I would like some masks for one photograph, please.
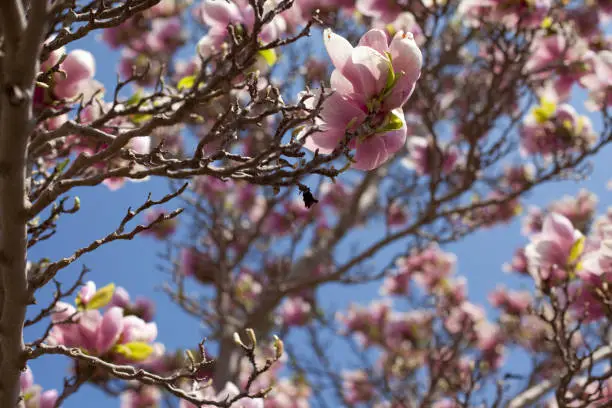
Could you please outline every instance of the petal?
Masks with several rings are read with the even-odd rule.
[[[54,408],[58,398],[58,391],[54,389],[50,390],[48,390],[42,393],[40,397],[40,403],[39,408]]]
[[[352,83],[348,79],[344,77],[340,71],[336,69],[332,72],[330,80],[331,86],[335,91],[341,94],[346,95],[353,94],[355,91]]]
[[[93,77],[95,73],[95,61],[93,55],[88,51],[77,49],[69,53],[61,65],[61,69],[67,73],[67,78],[66,80],[72,83],[80,81],[85,79],[89,79]]]
[[[371,136],[364,141],[357,145],[356,153],[354,157],[355,163],[350,167],[361,170],[371,170],[379,167],[383,164],[406,143],[407,130],[405,126],[399,129],[387,132],[383,134],[376,134]]]
[[[394,37],[389,47],[393,66],[397,80],[392,92],[388,99],[388,103],[390,107],[397,107],[401,106],[408,100],[421,73],[422,61],[422,54],[415,41],[411,33],[406,33],[399,31]]]
[[[108,309],[105,313],[101,323],[97,339],[96,346],[99,353],[104,353],[110,349],[118,340],[123,328],[123,309],[115,306]]]
[[[344,38],[336,34],[330,29],[326,29],[324,32],[324,44],[333,64],[337,69],[342,70],[349,59],[353,51],[352,45]]]
[[[239,389],[235,384],[231,382],[227,382],[224,388],[220,393],[219,391],[218,397],[221,399],[230,399],[240,394],[240,390]]]
[[[542,233],[554,240],[561,240],[561,245],[568,241],[571,246],[574,240],[574,228],[570,220],[561,214],[553,213],[546,217],[543,223]]]
[[[241,19],[240,11],[234,3],[223,0],[206,0],[201,7],[201,16],[204,23],[210,26],[225,29],[227,25],[233,22],[239,22]]]
[[[111,301],[111,305],[113,306],[117,306],[123,308],[125,308],[130,305],[130,298],[129,294],[125,288],[121,287],[117,287],[114,292],[113,297]]]
[[[64,321],[73,316],[76,312],[75,307],[70,304],[61,301],[56,303],[51,318],[52,322],[55,323]]]
[[[386,33],[379,29],[372,29],[363,35],[360,40],[358,45],[370,47],[374,49],[384,56],[386,52],[389,52],[388,38]]]
[[[318,149],[321,154],[328,154],[332,152],[338,145],[343,139],[345,135],[345,131],[340,129],[332,129],[328,130],[314,133],[308,136],[304,144],[304,147],[314,152]]]
[[[344,131],[350,122],[357,123],[361,123],[366,116],[365,112],[361,109],[353,99],[336,92],[333,93],[333,94],[326,98],[323,104],[320,116],[327,128],[338,128]]]
[[[20,378],[20,386],[22,391],[26,390],[34,385],[34,381],[33,374],[29,366],[27,366],[25,371],[22,372]]]
[[[377,51],[369,47],[358,46],[354,49],[350,59],[340,71],[354,86],[356,93],[363,95],[366,102],[383,91],[386,85],[389,72],[389,60]]]

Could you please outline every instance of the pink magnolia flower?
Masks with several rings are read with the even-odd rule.
[[[337,314],[336,319],[345,325],[348,332],[356,334],[360,343],[365,347],[382,342],[384,338],[381,329],[385,326],[391,311],[389,303],[385,302],[372,302],[369,307],[363,307],[355,305],[350,306],[346,315],[341,314]]]
[[[358,11],[364,15],[375,19],[376,20],[388,23],[396,18],[403,10],[401,5],[407,5],[408,1],[406,0],[395,1],[379,0],[356,0],[355,4]]]
[[[591,284],[587,283],[588,284],[574,285],[570,285],[570,295],[573,302],[571,305],[573,312],[582,319],[586,321],[594,321],[606,316],[607,307],[597,293],[595,289]]]
[[[608,283],[612,282],[612,240],[606,239],[601,242],[598,250],[591,252],[584,256],[584,258],[580,265],[581,266],[577,271],[577,275],[582,279],[595,287],[599,287],[604,283]]]
[[[51,331],[47,340],[51,344],[60,344],[70,347],[80,348],[93,355],[100,356],[112,356],[115,360],[120,362],[143,361],[150,356],[155,348],[146,346],[157,337],[157,327],[155,323],[147,323],[138,317],[133,315],[125,316],[122,308],[115,306],[108,307],[103,314],[98,310],[86,310],[78,312],[73,306],[62,302],[58,302],[51,317],[55,324]],[[139,355],[133,354],[129,346],[136,344],[141,345]]]
[[[301,326],[307,323],[311,316],[312,312],[312,308],[311,304],[301,297],[297,296],[287,298],[280,308],[279,313],[283,326]]]
[[[126,147],[124,148],[132,150],[135,154],[148,154],[151,150],[151,138],[147,136],[148,137],[137,137],[130,139]],[[115,191],[122,187],[125,183],[127,179],[132,182],[142,182],[146,181],[150,178],[148,176],[140,179],[136,179],[120,177],[113,177],[105,179],[103,183],[110,191]],[[136,171],[142,169],[144,166],[136,164],[133,168]],[[107,164],[100,164],[103,168]],[[122,163],[120,158],[118,163]]]
[[[444,174],[448,174],[452,172],[458,161],[459,155],[459,151],[456,147],[452,146],[447,147],[443,146],[435,146],[432,139],[416,136],[412,136],[408,141],[408,145],[409,157],[403,160],[402,163],[405,167],[413,169],[420,175],[426,175],[431,174],[436,171],[440,171]]]
[[[530,293],[526,291],[510,291],[502,287],[498,287],[492,292],[488,296],[489,301],[493,306],[501,309],[510,314],[519,315],[525,313],[532,302],[532,298]]]
[[[586,53],[588,49],[584,41],[577,41],[579,42],[568,47],[568,41],[565,35],[561,33],[554,33],[549,35],[545,34],[540,35],[535,38],[532,44],[532,53],[525,66],[525,71],[541,78],[553,78],[552,86],[555,92],[558,96],[559,100],[564,101],[568,99],[572,85],[578,81],[582,75],[586,74],[586,68],[584,59],[588,54]],[[561,68],[556,68],[561,61],[563,63]]]
[[[151,30],[148,32],[147,41],[149,52],[156,53],[171,53],[184,43],[187,35],[182,22],[179,17],[174,17],[167,19],[153,19]]]
[[[498,22],[509,27],[514,27],[520,22],[524,26],[537,27],[543,20],[551,6],[550,0],[523,1],[493,0],[462,0],[457,11],[468,23],[474,26],[478,26],[481,19],[492,22]]]
[[[74,97],[81,93],[82,88],[86,87],[93,78],[95,73],[95,61],[93,55],[88,51],[78,49],[70,52],[65,59],[60,65],[60,69],[65,72],[65,78],[59,73],[55,74],[55,83],[53,88],[53,92],[56,97],[69,99]]]
[[[612,51],[604,50],[596,54],[591,56],[591,64],[593,68],[591,72],[585,75],[580,78],[580,84],[589,91],[589,99],[586,106],[591,110],[601,109],[601,108],[612,105]]]
[[[457,307],[454,307],[444,323],[447,330],[451,333],[455,334],[474,327],[485,319],[485,312],[483,308],[467,301],[461,304]]]
[[[227,26],[230,24],[241,24],[248,30],[252,30],[255,20],[255,16],[253,8],[247,0],[235,0],[231,1],[219,0],[204,0],[194,11],[196,15],[202,22],[210,27],[208,33],[202,38],[198,44],[198,49],[205,57],[219,49],[227,37]],[[276,15],[271,21],[264,25],[260,34],[260,39],[265,43],[278,39],[287,29],[287,25],[282,15]],[[274,1],[266,0],[263,5],[264,15],[272,11],[276,5]]]
[[[162,394],[158,387],[145,385],[137,389],[129,389],[121,394],[120,399],[120,408],[139,408],[156,407],[161,403]]]
[[[384,29],[392,38],[398,31],[409,32],[413,34],[415,42],[420,45],[425,39],[421,28],[416,21],[414,14],[407,12],[401,12],[391,21],[386,21],[378,19],[373,21],[373,27],[375,28]]]
[[[521,131],[521,144],[520,148],[523,155],[541,155],[545,158],[549,158],[558,152],[580,150],[592,145],[597,137],[592,128],[590,118],[578,114],[573,107],[567,104],[557,105],[555,101],[543,97],[539,106],[534,107],[524,121]]]
[[[356,149],[352,168],[370,170],[378,167],[388,160],[394,153],[404,146],[407,131],[405,118],[400,108],[409,98],[420,75],[422,60],[421,53],[410,33],[398,32],[389,44],[386,33],[380,30],[371,30],[362,37],[358,46],[354,47],[344,38],[335,34],[330,29],[324,32],[324,43],[336,69],[331,74],[331,84],[335,91],[324,100],[320,117],[314,122],[320,130],[307,136],[305,148],[327,154],[333,151],[345,137],[348,131],[357,134],[350,142],[349,147]],[[306,101],[307,107],[314,108],[318,98],[311,97]]]
[[[97,289],[96,285],[93,281],[89,281],[84,285],[82,286],[78,293],[77,298],[77,302],[81,305],[86,306],[92,298],[95,293],[96,293]]]
[[[310,150],[325,154],[332,153],[345,138],[347,132],[353,132],[358,135],[349,143],[349,147],[356,150],[351,167],[361,170],[372,170],[382,165],[396,152],[404,146],[406,138],[407,127],[403,113],[399,108],[391,112],[376,115],[371,122],[374,126],[367,123],[367,112],[352,98],[335,92],[324,100],[320,117],[314,121],[319,130],[307,136],[304,146]],[[305,104],[313,109],[316,102],[311,98]]]
[[[428,292],[432,293],[438,288],[448,283],[448,279],[455,271],[456,264],[457,260],[454,254],[442,251],[438,246],[434,244],[418,252],[412,253],[405,257],[399,258],[396,262],[396,273],[392,276],[385,279],[387,280],[396,280],[395,284],[390,282],[384,284],[388,290],[394,288],[399,291],[407,290],[406,286],[408,279],[412,278],[418,284]],[[389,293],[396,293],[394,290]]]
[[[597,206],[598,200],[596,195],[582,188],[575,197],[567,195],[563,196],[560,200],[556,201],[549,205],[548,210],[562,215],[569,219],[576,228],[585,233],[593,218]]]
[[[158,80],[162,67],[158,59],[151,58],[143,51],[138,51],[132,48],[126,48],[128,47],[122,49],[119,64],[119,71],[123,79],[132,78],[135,74],[139,75],[136,79],[135,83],[141,86],[153,86]]]
[[[233,382],[227,382],[223,390],[222,390],[214,397],[214,389],[210,386],[197,391],[196,394],[199,398],[213,399],[217,401],[231,400],[240,394],[240,390]],[[264,408],[264,400],[260,398],[255,399],[247,398],[241,398],[227,408]],[[196,408],[196,406],[182,399],[179,403],[179,408]],[[213,408],[209,405],[201,405],[201,408]]]
[[[41,386],[34,383],[34,378],[30,368],[27,366],[25,371],[23,371],[20,377],[20,390],[25,404],[25,408],[54,408],[56,404],[59,395],[56,389],[43,391]]]
[[[156,224],[151,228],[144,231],[144,235],[151,235],[158,239],[163,239],[167,238],[176,232],[178,221],[176,217],[171,219],[162,221]],[[166,211],[159,208],[153,208],[146,211],[144,215],[145,220],[146,224],[151,224],[161,216],[169,214]]]
[[[504,169],[504,177],[501,181],[501,185],[505,187],[511,188],[513,190],[521,190],[529,185],[533,182],[535,173],[535,167],[530,163],[526,164],[522,164],[517,166],[506,166]]]
[[[504,339],[498,326],[487,321],[483,321],[476,325],[477,345],[478,349],[481,351],[482,359],[489,366],[486,368],[496,369],[500,367],[502,363],[504,354]]]
[[[49,338],[50,343],[57,344],[62,344],[68,347],[78,347],[86,350],[95,355],[102,355],[108,352],[115,345],[119,338],[123,329],[123,310],[118,307],[111,307],[102,315],[99,310],[87,310],[77,313],[75,308],[68,304],[59,301],[56,307],[56,311],[52,316],[52,320],[57,323],[62,322],[74,314],[73,321],[76,323],[68,323],[56,324],[51,331]]]
[[[561,278],[562,280],[569,273],[568,268],[575,263],[581,254],[581,244],[584,239],[582,233],[573,227],[572,223],[565,217],[559,214],[551,213],[544,220],[542,232],[533,236],[531,243],[525,248],[525,253],[528,260],[529,272],[533,276],[537,283],[551,279]]]
[[[363,35],[357,47],[353,47],[347,40],[328,29],[324,34],[324,42],[335,69],[331,77],[331,85],[343,95],[352,95],[357,102],[365,105],[370,111],[378,105],[386,112],[403,106],[411,95],[421,73],[422,57],[421,52],[415,42],[412,33],[400,31],[396,33],[390,43],[387,36],[383,31],[375,29],[369,31]]]
[[[527,213],[522,221],[521,233],[526,236],[529,236],[541,232],[545,215],[543,210],[540,208],[535,206],[531,206],[527,209]]]
[[[117,306],[123,309],[126,315],[135,315],[147,322],[152,322],[155,311],[155,304],[149,299],[139,297],[132,303],[129,293],[122,287],[117,287],[109,304],[109,306]]]
[[[295,376],[292,378],[283,378],[279,380],[274,384],[273,389],[270,394],[266,396],[265,403],[265,408],[308,408],[312,405],[309,402],[312,393],[310,387],[307,382],[303,380],[301,376]]]
[[[384,329],[384,337],[386,345],[392,349],[411,348],[421,348],[431,339],[432,331],[433,313],[429,310],[413,310],[405,313],[395,312],[391,314]]]
[[[356,371],[351,371],[343,373],[343,393],[347,403],[351,404],[366,403],[370,401],[374,396],[375,392],[374,387],[367,373],[361,369]]]

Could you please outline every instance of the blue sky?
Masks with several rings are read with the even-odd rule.
[[[159,291],[159,285],[167,278],[156,266],[161,262],[157,256],[165,247],[151,238],[141,237],[129,242],[112,243],[82,258],[81,262],[61,272],[60,280],[68,282],[77,275],[83,263],[91,269],[89,277],[100,285],[112,282],[125,287],[133,297],[143,295],[152,298],[157,304],[156,321],[159,327],[159,338],[169,349],[195,345],[200,339],[201,333],[199,323],[183,313]],[[152,192],[159,199],[168,188],[165,180],[153,179],[142,183],[129,183],[117,192],[110,192],[105,187],[81,189],[74,191],[81,198],[81,211],[75,215],[67,215],[61,220],[58,234],[51,240],[39,244],[31,253],[32,260],[45,256],[53,259],[69,255],[76,249],[113,231],[125,213],[128,206],[138,206],[145,200],[147,193]],[[445,247],[458,255],[458,273],[468,278],[470,298],[476,303],[485,304],[487,294],[500,283],[512,287],[529,286],[530,282],[505,274],[501,268],[503,263],[510,260],[515,248],[525,244],[525,238],[520,235],[520,217],[510,224],[478,232],[462,241]],[[543,185],[525,200],[527,205],[534,204],[543,206],[565,194],[574,194],[584,187],[599,195],[598,213],[604,212],[611,201],[611,192],[604,187],[611,176],[607,158],[610,154],[610,148],[603,150],[594,161],[595,171],[587,181],[580,183],[570,181]],[[350,302],[366,303],[378,295],[378,285],[367,285],[357,288],[328,287],[322,290],[320,297],[323,305],[345,306]],[[75,43],[73,48],[88,48],[96,55],[97,67],[96,78],[106,84],[113,84],[116,78],[115,65],[119,54],[91,39]],[[69,368],[62,357],[46,357],[30,363],[36,379],[44,388],[61,387],[63,378]],[[64,406],[96,408],[118,406],[118,402],[89,387],[85,387],[82,391],[69,399]],[[169,203],[164,208],[174,209],[179,203]],[[376,261],[386,264],[383,253]],[[582,113],[587,112],[580,104],[577,109]],[[42,304],[47,296],[39,296]]]

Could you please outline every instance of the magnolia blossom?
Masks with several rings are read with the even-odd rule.
[[[227,26],[231,24],[242,24],[248,31],[253,28],[255,21],[255,14],[253,8],[247,0],[236,0],[232,1],[218,0],[204,0],[195,10],[196,16],[205,24],[209,27],[209,32],[198,42],[198,50],[202,55],[207,56],[214,52],[219,50],[221,46],[225,41],[227,36]],[[265,43],[278,39],[287,29],[287,23],[281,15],[276,15],[268,24],[264,25],[260,34],[260,39]],[[264,16],[273,10],[276,5],[274,1],[270,0],[264,1]]]
[[[538,26],[543,20],[551,6],[550,0],[517,1],[507,0],[462,0],[457,11],[470,24],[474,26],[479,26],[481,18],[482,20],[501,23],[509,27],[513,27],[520,23],[526,26]]]
[[[133,315],[125,316],[122,308],[115,306],[108,307],[103,314],[97,309],[76,310],[72,305],[62,302],[58,302],[52,315],[52,320],[55,324],[52,329],[47,340],[51,344],[60,344],[70,347],[78,347],[94,355],[101,356],[111,353],[117,361],[145,361],[155,349],[148,344],[154,341],[157,336],[157,327],[155,323],[147,323],[138,317]]]
[[[562,32],[548,34],[542,34],[537,36],[532,43],[532,53],[529,59],[525,65],[525,71],[540,78],[546,78],[551,77],[551,73],[557,74],[552,79],[551,85],[560,100],[564,101],[568,99],[572,85],[578,81],[587,71],[587,65],[585,65],[585,59],[587,48],[585,42],[580,40],[575,44],[569,46],[567,37]],[[559,61],[563,61],[562,68],[550,69],[556,65],[559,65]]]
[[[124,310],[125,314],[132,314],[137,316],[146,322],[149,322],[153,320],[153,316],[155,312],[155,305],[151,300],[142,297],[136,298],[134,302],[131,301],[129,293],[122,287],[117,287],[114,292],[111,300],[108,305],[121,307]]]
[[[217,401],[231,400],[240,394],[240,390],[233,382],[227,382],[223,390],[222,390],[215,396],[213,396],[214,390],[209,386],[198,392],[197,393],[199,397],[204,398],[213,399]],[[260,398],[255,399],[249,398],[241,398],[229,406],[228,408],[264,408],[264,400]],[[196,408],[196,406],[182,399],[179,404],[179,408]],[[202,405],[201,408],[211,408],[214,406],[206,405]]]
[[[168,237],[172,235],[176,230],[178,221],[176,217],[171,219],[166,220],[156,223],[153,227],[146,230],[144,232],[145,235],[151,235],[158,239],[163,239]],[[147,224],[151,224],[155,221],[162,216],[168,215],[167,211],[157,208],[153,208],[145,211],[145,221]]]
[[[369,170],[379,167],[404,145],[407,131],[406,122],[401,108],[411,95],[419,77],[422,63],[422,56],[411,33],[398,32],[389,44],[387,34],[380,30],[375,29],[367,32],[361,39],[357,47],[353,47],[347,40],[327,29],[324,34],[324,44],[335,68],[331,76],[331,85],[335,92],[326,97],[323,103],[320,117],[315,122],[320,131],[308,135],[304,146],[311,150],[327,154],[333,151],[346,136],[348,131],[357,135],[350,141],[349,147],[355,149],[353,168],[364,170]],[[308,101],[312,109],[316,105],[317,98],[310,97]]]
[[[357,370],[343,373],[343,393],[347,403],[352,404],[367,402],[373,398],[375,392],[374,387],[367,373],[362,370]]]
[[[82,93],[85,88],[89,88],[93,85],[92,80],[95,74],[95,61],[93,56],[89,51],[77,49],[70,52],[60,65],[60,70],[65,72],[64,76],[60,73],[55,74],[55,83],[53,88],[53,92],[56,97],[61,99],[64,98],[70,99]]]
[[[408,141],[408,145],[409,157],[403,160],[402,163],[405,167],[413,169],[420,175],[426,175],[439,171],[444,174],[450,174],[458,162],[459,154],[458,149],[452,146],[447,147],[443,146],[436,146],[433,140],[423,137],[413,136]]]
[[[41,386],[34,383],[34,379],[33,374],[30,368],[26,366],[26,370],[21,373],[20,380],[20,390],[25,404],[25,408],[54,408],[56,404],[59,395],[56,389],[43,391]]]
[[[604,283],[608,283],[612,282],[612,240],[606,239],[601,242],[598,250],[592,252],[584,256],[581,266],[577,271],[577,275],[587,282],[596,287],[600,287]]]
[[[580,84],[586,88],[589,92],[589,99],[586,104],[590,110],[600,109],[604,107],[612,105],[612,51],[608,50],[603,50],[596,54],[591,56],[591,64],[593,68],[591,72],[585,75],[580,78]]]
[[[582,188],[575,197],[573,196],[566,195],[551,204],[548,209],[550,212],[554,212],[562,215],[569,219],[576,228],[585,233],[593,218],[598,202],[596,195]]]
[[[529,272],[533,276],[537,283],[551,279],[567,277],[568,272],[567,268],[571,267],[578,259],[582,252],[582,247],[584,240],[583,234],[579,230],[575,229],[571,222],[565,217],[556,213],[551,213],[544,219],[542,231],[534,236],[531,242],[525,249],[525,253],[528,260]]]
[[[311,304],[301,297],[296,296],[288,299],[284,302],[279,311],[280,317],[283,325],[288,326],[301,326],[308,322],[311,316],[312,310]]]
[[[120,408],[136,408],[157,407],[162,398],[162,394],[159,388],[154,386],[146,386],[146,385],[136,389],[129,389],[121,394],[120,399]]]
[[[589,118],[578,114],[573,107],[567,104],[557,105],[556,101],[543,97],[539,106],[533,107],[530,113],[525,119],[521,131],[521,154],[526,155],[539,154],[547,158],[558,152],[586,148],[597,140]]]
[[[498,287],[494,291],[490,293],[488,298],[490,303],[495,307],[500,308],[509,314],[520,315],[526,312],[532,302],[532,298],[530,293],[526,291],[510,291],[502,287]]]

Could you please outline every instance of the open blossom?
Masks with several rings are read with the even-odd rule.
[[[172,235],[176,230],[178,221],[176,217],[156,223],[156,224],[151,228],[142,232],[147,235],[151,235],[158,239],[163,239],[168,237]],[[150,224],[157,220],[161,216],[168,215],[168,212],[158,208],[154,208],[146,211],[145,214],[145,223]]]
[[[121,307],[126,315],[134,315],[139,317],[146,322],[149,322],[153,320],[153,316],[155,312],[155,305],[151,300],[142,297],[136,298],[134,302],[131,301],[129,293],[122,287],[117,287],[109,304],[109,306],[116,306]]]
[[[60,65],[60,70],[65,71],[65,76],[60,73],[55,74],[55,82],[53,88],[54,95],[58,98],[73,98],[82,93],[84,89],[90,86],[95,73],[95,61],[93,56],[89,51],[77,49],[70,52]]]
[[[421,72],[422,58],[421,52],[415,42],[412,33],[398,31],[389,43],[387,34],[380,30],[373,29],[363,35],[357,47],[353,47],[346,39],[335,34],[330,30],[326,30],[324,34],[324,42],[335,69],[331,77],[331,85],[342,94],[354,96],[357,101],[364,104],[371,110],[370,106],[381,105],[382,109],[388,111],[403,106],[411,95]]]
[[[25,408],[54,408],[56,404],[59,395],[56,389],[43,391],[41,386],[34,383],[34,378],[30,368],[26,366],[26,370],[21,373],[20,380],[20,390],[25,404]]]
[[[452,146],[447,147],[443,146],[435,146],[432,139],[416,136],[412,136],[408,141],[408,145],[409,157],[401,162],[408,168],[414,169],[418,174],[423,175],[431,174],[436,171],[440,171],[444,174],[449,174],[455,167],[458,161],[459,156],[459,152],[457,148]]]
[[[457,13],[463,16],[466,21],[472,25],[476,26],[480,25],[481,19],[492,22],[498,22],[512,28],[520,22],[523,26],[538,26],[543,20],[551,6],[550,0],[537,0],[523,1],[501,0],[462,0],[459,6]]]
[[[612,105],[612,51],[608,50],[604,50],[591,56],[592,64],[592,71],[580,78],[580,84],[589,91],[589,99],[586,106],[591,110],[601,109],[601,108]]]
[[[250,3],[246,0],[236,0],[232,1],[218,0],[204,0],[195,10],[196,17],[209,27],[209,32],[198,42],[198,50],[202,55],[207,56],[214,52],[219,50],[221,45],[225,42],[228,34],[227,27],[230,24],[242,24],[248,31],[253,28],[255,21],[255,13]],[[287,30],[287,24],[282,15],[276,15],[269,23],[264,25],[260,34],[260,39],[265,43],[278,39]],[[276,5],[273,0],[266,0],[263,6],[265,15],[273,10]]]
[[[558,105],[555,101],[543,97],[539,105],[534,107],[524,121],[521,131],[521,154],[526,155],[539,154],[547,158],[558,152],[583,149],[591,145],[597,140],[589,118],[578,114],[573,107],[567,104]]]
[[[552,81],[551,85],[560,100],[564,101],[568,99],[571,88],[584,74],[588,72],[585,57],[588,56],[586,44],[581,41],[568,47],[568,40],[564,34],[560,33],[546,34],[536,36],[532,44],[532,52],[530,58],[525,65],[525,70],[543,79],[550,77]],[[550,69],[556,65],[560,65],[558,61],[563,61],[562,68]]]
[[[539,281],[558,278],[563,279],[568,273],[567,268],[576,262],[581,254],[584,238],[581,232],[575,228],[567,218],[559,214],[551,213],[544,219],[542,231],[534,236],[530,244],[526,247],[525,251],[528,261],[530,273],[538,283]]]
[[[120,307],[110,305],[113,294],[110,285],[96,292],[90,296],[92,290],[91,285],[86,285],[77,298],[77,308],[67,303],[57,302],[51,318],[55,324],[52,329],[47,340],[51,344],[59,344],[69,347],[77,347],[95,356],[109,356],[119,362],[143,362],[153,355],[155,350],[152,343],[157,336],[157,327],[155,323],[148,323],[134,315],[126,315],[124,310]],[[103,313],[98,308],[109,305]],[[82,303],[81,298],[89,299],[89,302]]]
[[[120,408],[140,408],[157,407],[161,401],[162,397],[162,393],[158,387],[145,385],[136,390],[137,389],[129,389],[121,394],[120,399]]]
[[[501,287],[499,287],[489,294],[489,301],[493,306],[501,309],[507,313],[515,315],[520,315],[526,312],[532,302],[532,298],[530,293],[526,291],[511,291]]]
[[[373,27],[383,29],[392,37],[399,31],[409,32],[413,34],[415,42],[420,45],[425,39],[421,28],[416,21],[414,14],[407,12],[403,12],[396,15],[396,16],[392,21],[388,22],[378,19],[373,21]]]
[[[422,56],[411,33],[398,32],[389,43],[387,34],[380,30],[375,29],[367,32],[361,39],[358,46],[354,47],[345,39],[329,30],[324,32],[324,43],[335,68],[331,76],[331,83],[334,93],[324,99],[320,116],[315,123],[320,130],[307,136],[305,148],[327,154],[334,150],[345,137],[347,132],[353,132],[357,135],[351,141],[348,147],[356,149],[352,168],[369,170],[379,167],[405,144],[407,130],[405,118],[401,108],[411,95],[419,77],[422,63]],[[307,100],[311,108],[316,106],[317,100],[311,97]]]
[[[554,202],[549,206],[548,210],[562,215],[569,219],[576,228],[585,233],[593,218],[597,206],[598,200],[595,194],[584,189],[581,189],[576,196],[565,195],[561,199]]]
[[[362,370],[357,370],[343,373],[343,393],[347,403],[352,404],[367,402],[371,400],[375,393],[374,387],[367,373]]]
[[[301,326],[308,322],[311,316],[312,310],[311,304],[301,297],[296,296],[288,299],[284,302],[279,311],[283,326]]]
[[[606,239],[601,242],[598,250],[589,253],[585,255],[581,263],[581,267],[578,269],[577,274],[580,278],[589,283],[595,287],[599,287],[604,283],[608,283],[612,282],[612,240]]]
[[[206,399],[219,401],[230,400],[234,398],[241,393],[240,389],[232,382],[227,382],[223,390],[220,391],[216,396],[214,395],[215,391],[209,384],[195,393],[197,397]],[[254,399],[250,398],[241,398],[227,408],[264,408],[264,400],[261,398]],[[196,408],[196,406],[186,401],[181,399],[179,403],[179,408]],[[214,406],[208,405],[201,405],[201,408],[211,408]]]
[[[72,99],[82,94],[85,100],[89,99],[96,91],[104,88],[102,84],[94,80],[95,70],[95,61],[93,55],[88,51],[79,49],[75,49],[66,55],[64,59],[59,65],[59,71],[51,74],[46,78],[45,82],[49,85],[48,89],[40,87],[36,87],[34,94],[34,107],[39,109],[57,102],[59,100]],[[66,53],[63,47],[51,53],[47,60],[41,63],[41,72],[46,72],[55,66],[59,62],[61,57]]]

